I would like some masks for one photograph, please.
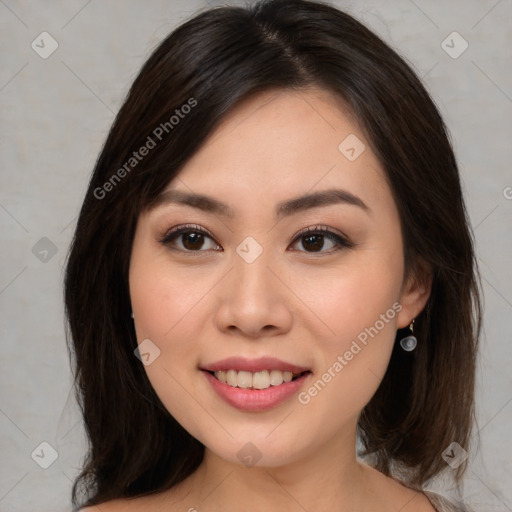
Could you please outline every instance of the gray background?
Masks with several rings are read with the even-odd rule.
[[[69,491],[85,448],[80,419],[71,391],[71,374],[65,345],[62,294],[63,263],[91,170],[109,128],[135,75],[154,46],[176,26],[197,11],[221,2],[191,1],[88,1],[48,2],[0,0],[0,142],[1,180],[0,199],[1,253],[0,276],[1,339],[0,380],[0,511],[70,511]],[[477,408],[481,443],[479,453],[471,454],[464,495],[476,511],[512,510],[512,449],[509,443],[512,420],[512,340],[512,274],[510,267],[512,252],[511,222],[512,206],[511,140],[512,98],[512,2],[508,0],[463,1],[393,0],[395,1],[332,2],[354,14],[388,41],[413,65],[428,87],[449,126],[459,161],[470,215],[475,234],[485,296],[485,319],[479,363]],[[47,469],[42,469],[30,455],[45,440],[58,452],[58,459]],[[45,30],[58,42],[58,49],[44,60],[30,45]],[[456,30],[470,46],[456,59],[452,55],[463,48],[461,39],[449,35]],[[438,489],[445,485],[440,481],[433,483]]]

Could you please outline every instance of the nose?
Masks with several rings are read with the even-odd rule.
[[[271,268],[264,252],[257,260],[249,264],[236,254],[233,267],[217,291],[219,295],[219,305],[215,314],[215,322],[219,330],[229,334],[237,333],[248,338],[257,339],[265,337],[271,337],[285,333],[291,329],[293,314],[291,307],[289,292],[281,280]]]

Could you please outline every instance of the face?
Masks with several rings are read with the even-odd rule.
[[[387,367],[398,327],[406,327],[423,306],[426,294],[404,279],[403,247],[398,213],[382,169],[358,125],[333,96],[319,89],[299,92],[279,91],[260,93],[237,106],[168,186],[156,207],[142,214],[138,220],[131,258],[129,282],[137,339],[146,358],[145,370],[159,398],[180,424],[216,455],[233,462],[277,466],[308,457],[340,438],[353,439],[358,415],[376,391]]]

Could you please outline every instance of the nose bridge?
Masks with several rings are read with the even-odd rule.
[[[233,255],[233,265],[229,277],[222,288],[220,306],[216,314],[219,328],[231,330],[235,327],[249,336],[258,337],[263,329],[272,326],[280,332],[289,328],[291,320],[291,313],[286,302],[286,298],[283,294],[282,285],[270,269],[273,265],[271,250],[264,250],[262,246],[255,244],[253,240],[247,240],[237,247],[237,253]]]
[[[268,268],[271,264],[270,251],[264,248],[253,239],[249,237],[237,247],[233,263],[234,267],[233,276],[234,285],[238,298],[243,300],[247,299],[260,300],[267,302],[272,301],[272,296],[276,294],[275,283],[270,283],[275,278]]]

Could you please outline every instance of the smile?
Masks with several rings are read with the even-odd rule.
[[[298,392],[312,373],[308,368],[289,363],[270,357],[263,357],[256,359],[249,359],[237,357],[231,357],[200,368],[209,384],[219,398],[231,406],[243,411],[252,412],[261,412],[275,407],[288,400]]]
[[[294,374],[290,371],[272,370],[265,370],[253,373],[246,371],[238,371],[232,369],[225,371],[217,371],[213,374],[219,381],[232,387],[236,387],[246,389],[255,389],[260,390],[269,388],[271,386],[278,386],[291,381],[301,376],[304,372]]]

